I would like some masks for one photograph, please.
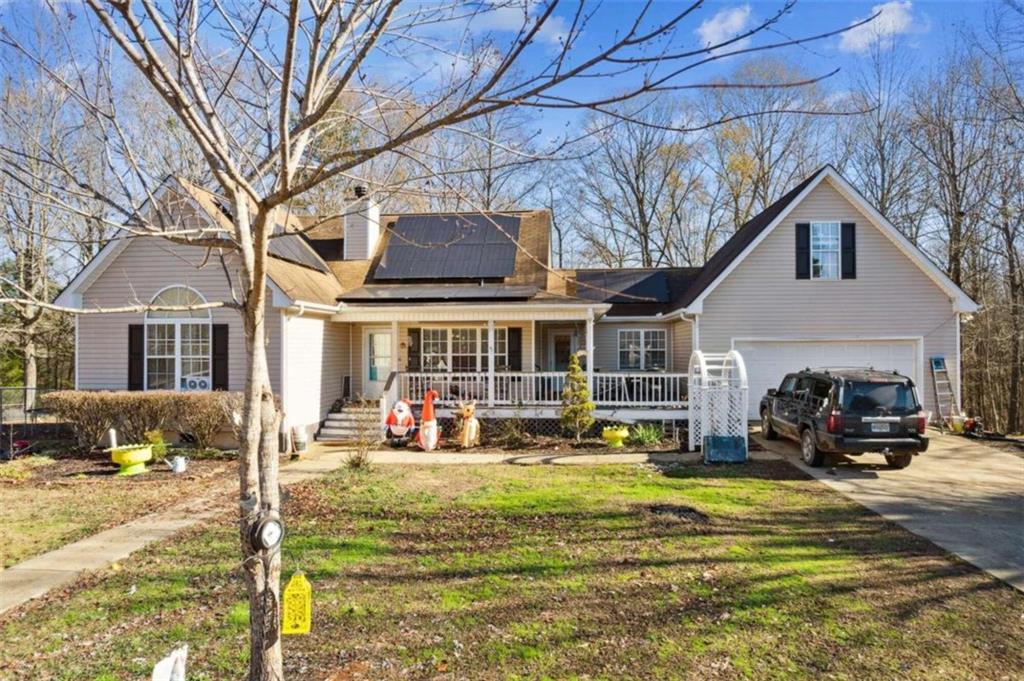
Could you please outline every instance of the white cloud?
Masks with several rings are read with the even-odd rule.
[[[913,13],[912,0],[892,0],[888,2],[873,6],[869,16],[879,14],[874,20],[851,29],[841,35],[839,49],[845,52],[864,53],[876,44],[888,48],[896,36],[919,30],[926,30],[924,21]],[[864,17],[856,21],[863,21]]]
[[[751,26],[752,10],[749,4],[740,6],[721,10],[712,17],[702,22],[695,32],[699,37],[703,46],[707,47],[719,44],[734,37]],[[751,38],[747,37],[722,49],[731,50],[744,48],[749,42]]]
[[[536,0],[490,0],[470,22],[470,27],[473,32],[517,32],[526,27],[531,26],[538,17],[542,8]],[[536,40],[558,46],[565,38],[570,28],[562,17],[555,15],[550,15],[538,32]]]

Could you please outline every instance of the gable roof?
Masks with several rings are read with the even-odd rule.
[[[743,252],[755,239],[769,228],[779,215],[796,203],[798,197],[823,174],[829,166],[824,166],[814,173],[744,224],[709,258],[683,296],[676,302],[676,306],[688,306],[716,280]]]
[[[289,298],[289,303],[305,302],[324,306],[337,307],[336,299],[342,288],[327,264],[300,234],[291,232],[301,228],[301,223],[297,217],[283,211],[277,225],[278,235],[270,240],[267,271],[272,286]],[[182,178],[167,177],[155,193],[157,200],[162,200],[170,193],[174,196],[169,201],[182,200],[190,202],[200,216],[216,229],[227,231],[232,229],[230,214],[221,197]],[[133,240],[141,238],[160,238],[157,234],[151,236],[120,232],[110,241],[73,277],[56,298],[56,304],[71,307],[80,307],[82,292],[89,287]]]
[[[674,305],[674,311],[701,313],[703,301],[785,218],[809,193],[823,181],[828,180],[848,200],[871,220],[888,239],[954,300],[954,308],[959,312],[974,312],[979,306],[919,249],[912,243],[830,164],[818,170],[742,226],[708,261],[693,283]]]

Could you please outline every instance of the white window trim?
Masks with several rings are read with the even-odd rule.
[[[488,355],[487,345],[489,338],[487,327],[473,326],[463,326],[445,327],[428,326],[421,327],[420,340],[420,353],[421,371],[428,373],[484,373],[481,368]],[[453,343],[453,332],[459,330],[474,330],[477,336],[476,371],[455,371],[453,367]],[[446,364],[446,370],[439,372],[427,372],[425,368],[425,358],[427,354],[424,349],[427,341],[423,332],[428,330],[444,330],[447,336],[445,360]],[[496,346],[494,352],[495,366],[499,365],[499,357],[504,359],[504,365],[508,365],[508,326],[495,326],[495,343],[497,347],[497,335],[499,330],[504,330],[506,337],[504,354],[499,353]],[[459,352],[459,357],[470,356]],[[433,356],[438,353],[429,353]]]
[[[181,392],[181,369],[182,363],[181,342],[182,338],[181,327],[191,325],[208,327],[208,336],[210,348],[209,365],[209,375],[210,391],[213,386],[213,325],[212,314],[207,310],[207,319],[192,317],[176,318],[172,317],[160,318],[149,318],[148,313],[144,315],[143,366],[143,391],[151,390],[148,383],[149,373],[149,329],[151,325],[167,325],[174,326],[174,357],[175,371],[174,382],[172,390]],[[185,288],[195,293],[204,303],[208,302],[202,293],[191,287],[180,284],[174,284],[165,287],[156,292],[150,300],[154,300],[165,291],[176,288]],[[204,392],[198,390],[189,392]]]
[[[815,281],[836,281],[842,279],[842,222],[838,220],[814,220],[809,223],[808,243],[809,270],[810,280]],[[814,247],[814,225],[835,225],[837,230],[837,241],[838,245],[836,249],[818,249],[818,252],[836,252],[836,276],[832,277],[823,277],[814,275],[814,255],[816,251]]]
[[[617,350],[616,354],[617,364],[617,370],[622,371],[667,371],[670,353],[668,330],[661,328],[621,328],[617,330]],[[660,333],[664,335],[664,342],[665,366],[660,369],[647,369],[645,365],[645,351],[646,333]],[[640,368],[622,368],[622,334],[629,332],[640,332]]]

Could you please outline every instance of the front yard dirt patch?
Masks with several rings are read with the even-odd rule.
[[[162,510],[190,497],[204,494],[235,479],[237,466],[233,458],[192,459],[186,474],[174,475],[163,462],[150,462],[148,473],[129,477],[117,477],[118,466],[110,461],[109,454],[97,452],[89,455],[61,456],[31,456],[0,464],[0,493],[4,517],[0,527],[0,569],[142,515]]]
[[[1017,679],[1024,668],[1024,595],[833,492],[783,462],[763,461],[741,466],[585,466],[375,467],[293,487],[285,508],[284,577],[301,568],[313,584],[313,632],[284,640],[288,679]],[[139,552],[119,568],[87,577],[74,587],[7,615],[0,623],[0,679],[133,679],[147,676],[154,662],[180,641],[190,645],[190,679],[227,679],[245,675],[248,607],[238,568],[237,532],[232,517]],[[672,520],[651,507],[692,508],[707,521]]]

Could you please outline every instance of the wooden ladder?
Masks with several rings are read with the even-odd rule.
[[[939,418],[940,430],[945,431],[951,423],[955,406],[955,399],[946,362],[944,356],[930,357],[930,363],[933,380],[933,386]]]

